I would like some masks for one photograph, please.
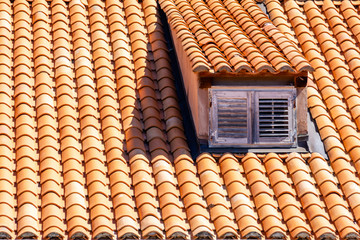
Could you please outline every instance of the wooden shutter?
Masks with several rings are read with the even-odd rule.
[[[212,105],[210,109],[210,146],[224,145],[229,146],[235,146],[249,143],[251,136],[251,116],[250,108],[251,110],[249,92],[245,91],[231,90],[212,90],[210,94]]]
[[[211,98],[210,115],[210,129],[209,147],[266,147],[293,146],[295,142],[296,129],[294,104],[296,95],[296,90],[292,88],[272,89],[226,89],[220,88],[218,89],[211,89],[209,93]]]
[[[294,109],[295,91],[259,91],[255,93],[255,116],[256,121],[255,136],[255,141],[258,143],[289,143],[294,142],[295,127],[294,120]]]

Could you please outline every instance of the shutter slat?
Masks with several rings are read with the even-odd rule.
[[[247,103],[247,98],[231,98],[218,97],[217,101],[218,107],[218,138],[246,138],[248,130],[247,127],[247,112],[248,108]]]
[[[266,138],[272,137],[276,138],[281,137],[289,137],[289,108],[288,99],[274,98],[259,98],[259,110],[258,108],[259,114],[259,137],[268,137]]]

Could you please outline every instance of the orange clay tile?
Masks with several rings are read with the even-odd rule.
[[[92,221],[92,225],[93,237],[104,236],[113,236],[113,227],[110,220],[110,214],[107,184],[105,176],[105,166],[103,165],[105,161],[101,152],[104,147],[99,147],[99,127],[97,123],[99,114],[95,111],[93,111],[93,107],[97,107],[98,104],[92,96],[96,98],[96,94],[93,92],[94,86],[93,74],[89,67],[92,69],[90,60],[91,56],[89,51],[90,45],[87,38],[81,38],[85,33],[89,32],[88,22],[86,18],[87,14],[86,6],[79,1],[74,1],[69,4],[71,29],[73,32],[75,69],[83,69],[85,73],[76,72],[77,81],[79,104],[79,109],[82,146],[84,150],[84,156],[86,176],[88,187],[90,214]],[[89,161],[99,161],[97,168],[90,168]],[[82,119],[88,118],[93,128],[89,128]],[[79,91],[86,87],[90,85],[88,93]],[[76,27],[83,24],[86,25],[80,29]],[[89,129],[93,129],[95,131],[85,131]],[[88,95],[86,99],[81,97]],[[96,176],[90,173],[98,173]]]
[[[153,178],[150,174],[150,168],[149,161],[145,155],[144,149],[134,149],[134,144],[130,144],[130,140],[128,143],[128,149],[131,151],[130,156],[130,169],[133,181],[137,208],[139,209],[140,225],[143,237],[154,236],[163,237],[162,228],[163,230],[163,225],[160,221],[161,217],[157,210],[158,202],[155,201],[156,191],[154,186],[155,182]],[[138,53],[132,57],[134,57],[134,67],[135,75],[133,75],[133,81],[135,81],[138,86],[149,77],[151,77],[151,72],[142,64],[145,64],[147,60],[143,54],[145,47],[146,38],[144,26],[139,21],[140,19],[141,5],[135,1],[130,0],[124,2],[123,8],[124,8],[123,14],[126,18],[128,25],[130,20],[130,15],[134,20],[134,24],[131,24],[128,29],[130,37],[128,41],[132,51]],[[144,176],[142,181],[137,180],[141,173]],[[126,140],[132,137],[125,132]],[[139,136],[139,140],[143,140],[143,136]],[[142,168],[137,168],[138,164],[141,164]],[[137,118],[132,117],[134,120],[139,121]]]
[[[122,167],[127,165],[123,149],[123,139],[116,138],[121,135],[121,126],[119,120],[118,111],[119,107],[114,107],[117,105],[116,98],[114,76],[112,76],[112,71],[113,67],[110,62],[111,57],[108,53],[110,48],[106,33],[98,30],[94,26],[94,22],[101,21],[103,22],[99,29],[106,29],[105,19],[104,17],[105,13],[104,4],[97,1],[90,1],[90,28],[92,32],[96,31],[92,36],[92,42],[94,50],[104,50],[104,48],[97,47],[95,43],[103,42],[106,51],[100,55],[106,60],[105,64],[111,68],[106,71],[100,71],[104,68],[98,57],[94,62],[96,81],[97,79],[97,87],[99,94],[99,101],[100,115],[102,122],[109,121],[113,123],[108,126],[102,123],[102,127],[105,144],[105,151],[107,155],[107,160],[109,164],[109,169],[117,166],[117,168]],[[134,213],[134,205],[132,201],[127,201],[129,205],[125,205],[120,201],[114,201],[126,192],[131,192],[130,185],[124,185],[123,183],[121,190],[117,185],[117,179],[120,177],[128,182],[130,181],[129,176],[113,170],[110,179],[110,183],[115,211],[115,218],[118,223],[124,222],[120,219],[128,217],[119,210],[125,207],[130,214],[133,223],[129,222],[125,225],[117,224],[117,228],[119,237],[123,237],[122,228],[128,226],[134,228],[131,233],[137,236],[137,228],[136,216]],[[100,13],[100,15],[96,18],[94,13]],[[110,95],[112,98],[107,98],[105,102],[106,95]],[[116,177],[117,172],[121,174],[120,176]],[[132,197],[132,193],[126,197]]]
[[[38,60],[41,56],[45,67],[42,71],[38,66],[42,63],[36,60],[34,64],[35,72],[35,85],[39,86],[35,89],[35,101],[37,113],[39,135],[38,133],[40,154],[39,153],[40,169],[40,181],[42,184],[41,194],[42,202],[42,218],[44,234],[46,236],[52,235],[64,237],[63,210],[63,202],[61,199],[63,192],[61,188],[60,163],[60,157],[56,152],[61,148],[57,142],[57,121],[53,118],[48,118],[47,121],[41,121],[45,114],[55,116],[54,99],[55,94],[52,90],[53,81],[50,76],[52,68],[50,58],[50,35],[49,31],[41,32],[38,38],[34,34],[49,26],[48,7],[46,2],[40,0],[33,2],[34,45],[34,49],[39,50],[34,52],[34,58]],[[54,159],[50,165],[45,160],[51,157]],[[48,151],[53,148],[55,152],[49,156]],[[41,45],[38,39],[45,39]],[[44,201],[51,195],[50,201]],[[44,71],[49,74],[42,74]],[[47,104],[43,104],[45,101]]]
[[[313,154],[311,159],[309,160],[311,169],[314,174],[317,183],[325,199],[326,204],[331,218],[334,224],[338,231],[341,238],[358,237],[358,232],[359,227],[354,223],[354,218],[352,214],[348,209],[349,207],[347,203],[343,199],[342,192],[338,187],[337,182],[333,174],[331,169],[321,155],[317,154]]]
[[[323,15],[321,15],[320,10],[317,6],[309,2],[304,5],[306,16],[311,19],[310,24],[313,29],[321,48],[324,53],[325,57],[329,64],[330,69],[333,71],[334,77],[337,82],[340,89],[341,89],[348,107],[352,116],[355,120],[355,122],[359,129],[359,124],[357,119],[358,115],[358,111],[357,108],[359,107],[356,102],[360,98],[360,94],[357,90],[353,80],[353,76],[349,71],[349,67],[343,63],[344,62],[339,59],[343,58],[340,53],[340,49],[336,45],[334,38],[329,34],[331,34],[324,19]],[[314,17],[315,14],[318,17]],[[326,38],[323,36],[327,36]]]
[[[12,80],[11,78],[12,72],[8,64],[12,64],[10,56],[3,59],[0,63],[2,67],[0,75],[0,88],[3,89],[1,93],[10,93],[10,95],[6,94],[1,94],[0,107],[3,110],[0,112],[1,126],[0,124],[1,131],[0,158],[1,166],[0,193],[1,197],[0,206],[1,211],[0,224],[3,230],[3,234],[5,238],[15,238],[15,209],[14,192],[9,189],[14,189],[15,178],[13,174],[15,168],[15,164],[13,151],[14,147],[14,141],[12,140],[14,136],[12,129],[14,127],[14,123],[8,113],[12,112],[12,108],[13,104],[11,100],[11,95],[13,95],[12,84]],[[9,7],[9,2],[3,1],[0,3],[4,10],[1,19],[3,23],[6,18],[7,22],[0,27],[1,28],[2,36],[9,36],[3,38],[2,44],[0,47],[2,50],[13,49],[13,44],[10,38],[12,28],[11,24],[12,20],[11,17],[12,11]]]
[[[260,159],[254,154],[249,153],[241,160],[251,192],[254,198],[254,202],[257,209],[257,212],[267,238],[285,238],[285,236],[287,229],[282,220],[281,214],[278,210],[278,205],[276,201],[274,201],[274,194],[273,190],[269,186],[269,180],[266,178],[264,166],[262,164]]]
[[[265,2],[269,16],[269,17],[273,23],[281,32],[285,34],[288,39],[293,42],[295,46],[298,46],[298,41],[294,33],[291,29],[291,25],[287,16],[284,10],[279,1],[275,0],[265,0]],[[300,49],[298,48],[301,52],[301,47]]]
[[[201,185],[203,189],[205,198],[207,203],[210,207],[210,215],[211,219],[214,223],[215,228],[219,238],[236,238],[237,236],[235,224],[233,220],[235,215],[229,210],[229,204],[226,200],[226,193],[224,193],[219,175],[219,170],[215,160],[210,156],[205,154],[198,157],[197,163],[198,173],[200,177]]]
[[[29,236],[38,237],[40,230],[38,220],[38,198],[39,190],[37,184],[37,178],[38,164],[37,159],[30,158],[26,155],[22,157],[16,154],[16,170],[18,208],[17,217],[18,221],[17,226],[17,234],[21,237]],[[34,118],[29,118],[28,125],[15,123],[16,130],[15,137],[15,148],[19,150],[28,148],[27,149],[30,155],[35,155],[35,150],[36,144],[35,139],[36,137],[34,128],[35,124]],[[27,85],[22,87],[16,83],[28,80],[27,81],[32,86],[34,79],[30,78],[31,74],[31,66],[30,61],[27,60],[23,63],[14,61],[14,70],[22,66],[22,71],[26,71],[25,74],[17,75],[15,78],[15,86],[17,85],[18,94],[15,98],[15,106],[19,106],[23,98],[27,99],[29,95],[33,96],[33,90]],[[24,23],[30,30],[30,5],[25,1],[19,0],[14,2],[14,17],[15,21],[20,18],[22,12],[24,15]],[[22,108],[18,107],[15,110],[15,117],[25,113],[32,117],[36,115],[32,107],[33,102],[29,101],[30,106],[24,103]],[[24,42],[14,47],[14,51],[22,46],[23,43],[28,46],[30,44],[30,40],[22,37],[20,32],[15,34],[15,41],[20,38],[24,39]],[[28,48],[23,48],[22,54],[25,54],[31,58],[31,53]],[[20,56],[20,53],[15,53],[14,58]],[[17,32],[17,25],[13,31]]]
[[[164,69],[170,69],[170,59],[169,59],[165,53],[164,38],[156,32],[158,31],[162,31],[159,20],[150,21],[148,15],[157,14],[156,4],[155,1],[144,1],[143,6],[148,28],[149,37],[154,53],[154,57],[161,56],[162,61],[156,61],[155,68],[158,70],[157,75],[159,88],[161,91],[160,96],[163,101],[164,107],[164,115],[166,123],[166,130],[167,130],[170,143],[170,147],[172,151],[180,150],[182,148],[187,149],[186,143],[182,144],[178,143],[178,146],[173,146],[173,142],[180,138],[184,138],[182,133],[181,119],[179,119],[180,114],[173,115],[167,106],[169,101],[174,100],[174,95],[167,97],[165,89],[174,89],[174,86],[172,82],[167,79],[174,79],[170,71],[164,71]],[[172,199],[173,204],[167,203],[174,195],[174,193],[179,194],[178,190],[176,188],[176,183],[170,180],[175,177],[172,176],[171,166],[168,162],[168,160],[162,159],[156,160],[160,157],[157,153],[153,152],[152,156],[156,159],[153,160],[153,169],[156,174],[155,179],[158,186],[158,196],[160,196],[160,205],[168,204],[166,210],[181,216],[179,211],[183,207],[182,203]],[[165,228],[169,227],[168,236],[171,236],[186,237],[187,233],[183,231],[184,227],[184,223],[182,219],[176,220],[176,215],[165,221]],[[190,214],[193,208],[187,208],[187,217],[189,218],[190,228],[194,231],[191,233],[195,236],[205,230],[208,225],[205,218],[201,221],[201,215],[193,218]],[[171,137],[170,128],[175,128],[180,130],[178,135]],[[147,133],[148,138],[155,135],[151,131],[155,130],[161,134],[157,128],[153,128],[153,130],[149,129]],[[180,197],[186,195],[188,190],[180,186]],[[165,188],[172,189],[173,194],[166,194]],[[176,101],[172,102],[172,110],[175,106],[178,110],[179,108]],[[163,210],[163,219],[169,214]],[[168,179],[169,182],[161,183],[161,179]],[[199,212],[200,213],[204,211],[200,205],[193,205],[200,207]],[[165,177],[157,178],[161,174],[165,174]],[[190,186],[195,187],[196,185],[190,184]],[[187,202],[189,206],[192,202]],[[156,26],[157,30],[152,27]],[[194,168],[193,175],[196,171]],[[192,169],[195,167],[190,165]],[[164,200],[169,198],[169,200],[165,201]],[[209,218],[206,214],[205,217]],[[153,113],[157,114],[157,111]],[[176,124],[171,124],[173,122]]]
[[[189,1],[193,9],[205,26],[209,31],[216,43],[227,58],[228,61],[232,66],[235,72],[246,71],[250,72],[252,71],[246,60],[241,55],[239,50],[237,49],[232,40],[221,27],[220,25],[216,23],[215,17],[208,8],[206,4],[200,1]]]
[[[153,0],[137,1],[53,1],[49,3],[41,0],[12,2],[0,1],[0,214],[1,238],[113,238],[196,238],[231,237],[252,238],[268,237],[293,238],[321,237],[348,239],[357,238],[360,220],[360,160],[360,139],[357,123],[358,110],[357,67],[359,20],[357,9],[348,1],[340,2],[319,1],[299,5],[291,0],[281,3],[276,0],[265,0],[270,20],[253,1],[211,0],[202,1],[160,0],[160,5],[167,17],[171,30],[179,38],[194,72],[235,71],[242,69],[257,72],[301,71],[309,67],[309,62],[315,71],[309,75],[308,104],[329,157],[330,166],[319,154],[303,155],[251,154],[243,155],[219,154],[215,156],[204,154],[196,159],[191,158],[184,131],[171,63],[157,2]],[[301,57],[299,48],[307,60]]]
[[[234,156],[229,154],[224,154],[220,159],[220,169],[223,176],[224,182],[226,186],[227,191],[235,216],[242,238],[257,237],[261,236],[262,229],[257,220],[259,218],[255,210],[254,212],[254,203],[250,198],[251,194],[247,187],[246,180],[244,176],[244,172],[237,160]]]
[[[296,192],[300,199],[302,206],[309,221],[313,231],[316,237],[327,236],[331,238],[335,238],[335,230],[333,226],[330,221],[330,218],[328,212],[324,210],[324,205],[319,196],[320,196],[318,189],[316,189],[314,180],[310,174],[310,170],[303,159],[297,154],[290,154],[286,161],[287,167],[295,186]]]
[[[357,152],[359,151],[359,135],[357,131],[357,128],[351,118],[346,106],[343,102],[343,97],[339,92],[339,88],[334,81],[334,75],[329,74],[330,68],[325,64],[325,60],[321,52],[321,50],[317,45],[316,39],[306,30],[310,27],[306,22],[305,15],[301,13],[300,7],[293,1],[289,1],[285,6],[285,9],[294,16],[300,16],[298,17],[289,17],[292,24],[293,24],[296,35],[299,36],[299,41],[301,44],[306,56],[315,68],[313,75],[320,92],[326,104],[322,103],[321,96],[316,92],[319,90],[311,91],[315,96],[309,98],[308,103],[310,105],[317,106],[321,104],[322,108],[317,108],[323,112],[326,111],[326,105],[328,106],[330,114],[334,120],[328,119],[334,122],[339,132],[341,139],[343,139],[345,148],[347,149],[358,170],[358,156]],[[319,127],[324,129],[323,133],[324,137],[330,134],[324,127],[323,121],[320,121],[321,126]]]
[[[360,31],[359,27],[359,22],[360,18],[357,12],[357,11],[350,1],[346,1],[342,1],[342,2],[340,6],[340,10],[342,14],[343,17],[350,28],[352,33],[358,42],[359,42],[360,37],[359,35]]]
[[[192,63],[193,71],[198,72],[208,71],[225,72],[250,72],[257,71],[279,72],[283,71],[298,72],[312,70],[308,62],[302,55],[294,44],[282,33],[275,26],[273,31],[263,30],[264,25],[271,23],[271,22],[255,3],[253,0],[245,1],[241,1],[241,6],[238,2],[230,0],[226,1],[208,0],[204,2],[200,1],[164,0],[159,2],[167,16],[171,29],[179,38],[188,58]],[[202,54],[197,52],[200,48],[203,52]],[[270,41],[271,37],[275,41]],[[210,65],[210,70],[207,61]]]
[[[250,16],[252,16],[254,20],[259,26],[263,27],[263,29],[279,47],[290,62],[298,72],[307,71],[311,71],[313,70],[307,61],[304,57],[299,51],[297,47],[286,37],[286,35],[274,26],[260,8],[256,5],[254,1],[250,0],[242,0],[241,5],[249,12]]]
[[[359,59],[360,53],[356,46],[356,41],[351,37],[351,33],[347,31],[348,26],[343,22],[343,18],[338,11],[335,6],[331,1],[324,1],[322,8],[333,33],[338,42],[340,47],[344,54],[345,59],[348,61],[348,65],[358,83],[359,83],[359,78],[360,76],[356,66],[359,64]]]
[[[290,232],[290,234],[293,238],[297,238],[301,237],[306,238],[310,237],[310,229],[306,221],[305,215],[301,211],[301,204],[297,201],[296,197],[296,193],[291,180],[288,176],[288,172],[285,165],[280,157],[273,153],[269,153],[264,160],[266,170],[269,177],[270,183],[273,189],[276,196],[285,222]]]
[[[66,213],[67,227],[70,236],[74,236],[75,233],[79,236],[90,236],[88,231],[89,227],[85,221],[89,217],[86,211],[87,206],[85,196],[85,180],[82,173],[84,170],[82,164],[83,156],[80,152],[81,147],[78,141],[80,136],[78,134],[79,124],[77,123],[78,113],[75,111],[59,111],[58,114],[61,141],[60,144],[62,151],[62,157],[64,176],[63,174],[65,186],[64,191]],[[77,106],[75,99],[75,93],[73,88],[72,67],[71,65],[64,65],[60,71],[55,70],[55,75],[57,91],[56,92],[58,109],[65,108],[68,103],[71,106]],[[52,19],[52,23],[54,24],[55,19],[59,22],[68,22],[68,12],[64,3],[60,1],[53,1],[51,5]],[[54,51],[55,67],[58,61],[62,61],[63,58],[72,59],[69,49],[70,43],[69,41],[64,41],[64,51]],[[62,40],[60,39],[56,33],[63,30],[54,26],[53,24],[53,34],[54,44]],[[70,148],[64,149],[66,142],[66,138],[63,136],[68,136],[73,140]],[[77,215],[71,218],[70,217],[71,210],[75,203],[77,204]],[[71,95],[61,95],[62,92],[59,86],[63,86],[64,91]],[[77,184],[78,188],[71,188],[72,184]],[[70,28],[66,32],[69,38]],[[62,81],[56,81],[61,78],[62,76]],[[63,81],[64,85],[60,85]],[[80,225],[75,224],[80,222]]]

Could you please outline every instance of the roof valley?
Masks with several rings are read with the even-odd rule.
[[[148,51],[146,31],[145,27],[140,22],[142,15],[140,11],[141,6],[137,1],[127,0],[124,3],[125,18],[128,24],[132,53],[133,51],[134,66],[138,95],[140,99],[140,104],[143,111],[148,110],[157,105],[152,79],[150,63],[148,57]],[[130,152],[130,165],[134,186],[135,196],[139,196],[136,199],[136,203],[139,210],[140,226],[145,235],[146,235],[152,232],[159,238],[163,238],[163,234],[161,230],[163,227],[163,223],[161,223],[161,216],[158,210],[159,204],[155,200],[157,193],[155,186],[155,181],[151,174],[151,168],[150,161],[146,155],[145,149],[139,149],[134,151],[136,155]],[[149,117],[146,112],[143,112],[143,119],[145,134],[149,137],[147,130],[148,131],[150,127],[161,127],[160,117],[155,115],[154,118]],[[147,91],[149,94],[149,98],[144,97]],[[151,146],[151,138],[148,138],[149,143]],[[140,174],[142,174],[142,180],[140,180]],[[154,114],[159,113],[154,111]]]
[[[181,123],[181,116],[178,104],[172,96],[176,96],[173,80],[174,80],[170,70],[169,56],[166,50],[166,44],[163,38],[163,31],[158,14],[157,3],[155,0],[144,0],[142,4],[147,32],[153,56],[158,60],[154,62],[155,68],[153,73],[155,90],[160,91],[159,98],[163,101],[159,101],[160,108],[154,110],[163,113],[156,116],[163,121],[160,129],[155,129],[162,132],[155,135],[162,136],[163,140],[162,144],[158,144],[158,139],[153,138],[154,134],[153,129],[148,130],[149,139],[154,139],[154,143],[150,144],[151,159],[152,168],[155,175],[155,181],[157,188],[160,206],[162,210],[162,216],[166,231],[166,238],[189,238],[188,234],[186,230],[188,227],[185,221],[186,216],[183,212],[184,206],[178,197],[180,195],[175,175],[171,156],[169,151],[174,152],[180,147],[187,149],[187,145],[183,138],[185,138],[183,131],[179,131],[178,127],[183,127],[177,123],[174,131],[180,133],[175,135],[168,131],[170,126],[168,120],[174,118]],[[154,114],[148,115],[154,117]],[[167,139],[169,144],[165,143]]]

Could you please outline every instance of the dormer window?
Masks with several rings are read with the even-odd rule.
[[[167,4],[160,0],[160,4],[167,16],[176,53],[180,68],[187,99],[197,138],[201,150],[208,151],[221,152],[220,148],[226,148],[226,151],[247,151],[254,147],[256,150],[270,148],[274,151],[276,147],[281,151],[287,151],[291,148],[301,146],[307,139],[307,92],[306,87],[308,73],[314,70],[303,55],[296,42],[280,29],[275,26],[267,15],[266,4],[249,1],[239,1],[227,0],[225,5],[216,5],[210,4],[206,1],[184,1]]]
[[[283,88],[284,89],[268,88],[249,89],[243,88],[212,88],[209,90],[210,102],[209,147],[249,147],[264,146],[268,147],[285,146],[294,146],[296,138],[296,130],[295,115],[296,111],[295,107],[296,91],[294,87]]]

